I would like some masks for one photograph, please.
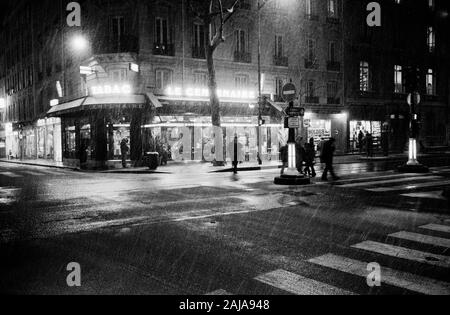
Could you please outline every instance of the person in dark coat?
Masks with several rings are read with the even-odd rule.
[[[315,147],[314,138],[311,138],[309,142],[305,146],[305,157],[304,159],[305,163],[305,167],[304,171],[305,175],[307,175],[311,177],[316,177],[316,173],[314,168],[316,151],[315,152]]]
[[[364,153],[363,152],[364,146],[364,135],[361,129],[358,134],[358,145],[360,154]]]
[[[283,146],[282,146],[280,150],[280,156],[282,163],[281,175],[283,175],[285,171],[285,170],[288,166],[288,146],[287,144]]]
[[[325,169],[322,176],[322,180],[327,181],[328,179],[328,172],[331,172],[330,173],[333,178],[333,180],[337,180],[340,178],[334,173],[333,161],[335,150],[335,140],[334,138],[330,138],[327,142],[324,143],[323,148],[321,155],[321,162],[325,165]]]
[[[369,133],[367,133],[366,138],[367,158],[368,157],[373,157],[373,136]]]
[[[122,164],[123,168],[126,168],[127,166],[127,157],[129,150],[128,143],[128,139],[124,138],[121,142],[120,149],[121,147],[121,152]]]
[[[296,148],[296,167],[299,173],[302,174],[303,174],[303,165],[305,154],[305,149],[302,144],[303,138],[299,136],[300,137],[297,137],[295,146]]]

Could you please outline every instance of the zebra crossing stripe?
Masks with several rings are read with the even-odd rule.
[[[385,187],[373,188],[365,189],[366,191],[375,192],[392,192],[396,191],[409,190],[422,188],[439,187],[443,186],[450,185],[450,181],[448,180],[444,180],[446,181],[439,181],[427,183],[422,183],[412,184],[407,186],[405,185],[390,187]]]
[[[232,295],[232,294],[222,289],[220,289],[215,291],[205,294],[207,295],[210,296],[223,296]]]
[[[435,254],[406,248],[382,243],[370,241],[366,241],[352,246],[354,248],[371,252],[393,257],[417,262],[431,265],[444,268],[450,268],[450,257]]]
[[[364,182],[355,183],[349,184],[339,185],[339,187],[349,188],[356,187],[362,187],[376,185],[384,184],[397,183],[408,181],[422,180],[427,179],[427,180],[442,179],[442,177],[438,176],[417,176],[415,177],[411,177],[407,178],[403,177],[398,179],[384,180],[375,181],[369,182],[364,181]]]
[[[283,270],[278,270],[256,277],[255,280],[268,285],[296,295],[351,295],[354,293],[314,280]]]
[[[413,274],[388,268],[382,267],[381,270],[381,279],[382,283],[423,294],[434,295],[450,295],[450,283],[444,282]],[[368,263],[352,259],[331,254],[328,254],[323,256],[311,259],[309,262],[320,266],[329,268],[353,275],[366,278],[369,274],[367,270]]]
[[[23,176],[19,174],[17,174],[10,172],[0,172],[0,176],[1,175],[12,178],[22,178]]]
[[[404,178],[406,181],[410,177],[417,176],[417,174],[393,174],[391,175],[382,176],[366,177],[356,178],[340,180],[339,181],[336,185],[337,186],[342,186],[338,184],[340,184],[349,183],[347,184],[354,183],[364,181],[366,181],[376,179],[380,180],[384,179],[389,180],[387,179]]]
[[[415,233],[404,231],[388,235],[390,236],[390,237],[399,239],[412,241],[429,245],[438,246],[449,248],[450,248],[450,239],[443,238],[432,236]]]
[[[440,232],[450,233],[450,226],[445,225],[433,224],[429,224],[427,225],[422,226],[419,228],[423,229]]]

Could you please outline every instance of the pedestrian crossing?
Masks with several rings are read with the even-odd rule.
[[[349,247],[350,253],[346,252],[349,257],[355,254],[368,253],[371,257],[378,257],[383,261],[389,260],[393,262],[390,267],[380,266],[380,281],[381,287],[386,285],[418,294],[433,295],[450,295],[450,282],[446,279],[444,280],[413,273],[420,269],[414,268],[407,270],[393,269],[392,266],[399,266],[398,261],[409,263],[419,264],[427,269],[432,268],[439,268],[433,270],[443,270],[447,273],[450,266],[450,256],[445,256],[411,248],[417,246],[432,248],[440,247],[450,249],[450,238],[410,231],[401,231],[387,235],[387,239],[410,242],[409,247],[402,247],[405,245],[394,245],[367,240]],[[253,280],[261,285],[280,290],[286,294],[303,295],[349,295],[360,294],[324,281],[319,281],[291,271],[280,269],[257,275]],[[369,261],[364,259],[360,260],[331,253],[305,260],[309,265],[325,269],[331,280],[332,274],[338,272],[341,279],[343,274],[354,277],[361,280],[360,285],[367,285],[372,269],[368,266],[374,262],[373,258]],[[450,233],[450,225],[434,224],[418,226],[418,230],[440,233]],[[224,294],[233,295],[228,291],[222,289],[210,293],[207,295],[220,295]],[[450,220],[445,220],[443,224],[449,224]]]
[[[401,174],[394,172],[383,172],[376,176],[368,176],[344,179],[335,182],[327,183],[320,183],[324,185],[331,185],[338,188],[360,190],[373,193],[397,193],[403,196],[413,198],[424,198],[440,200],[444,200],[446,199],[442,194],[443,190],[450,187],[450,178],[437,169],[433,170],[437,172],[432,172],[428,174]],[[445,170],[450,168],[447,167],[440,170]],[[421,192],[420,194],[416,192]]]

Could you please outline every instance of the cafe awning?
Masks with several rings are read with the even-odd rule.
[[[77,112],[85,110],[102,109],[117,108],[142,108],[148,103],[146,99],[145,95],[111,95],[109,96],[91,96],[85,97],[75,100],[54,106],[47,113],[47,117],[55,117],[70,113]]]

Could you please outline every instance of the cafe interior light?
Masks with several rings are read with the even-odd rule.
[[[4,98],[0,98],[0,109],[4,109],[6,107],[6,103]]]

